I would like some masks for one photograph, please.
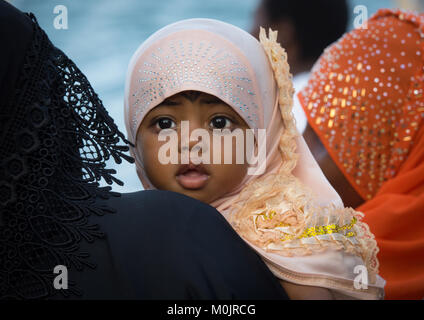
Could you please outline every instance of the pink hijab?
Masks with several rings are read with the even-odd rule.
[[[276,172],[282,161],[278,148],[279,140],[284,128],[278,104],[278,88],[267,56],[259,42],[248,33],[232,25],[212,19],[190,19],[171,24],[161,29],[148,38],[137,50],[131,60],[128,68],[125,91],[125,120],[129,140],[135,144],[138,127],[147,113],[170,96],[186,90],[196,90],[216,96],[228,104],[254,129],[265,128],[267,133],[266,158],[266,169],[264,175]],[[299,137],[298,141],[308,153],[301,160],[305,160],[309,172],[302,171],[298,174],[305,179],[312,175],[319,175],[312,187],[323,196],[323,190],[327,195],[323,202],[328,201],[341,204],[341,199],[328,183],[304,143],[303,138]],[[212,205],[222,211],[228,209],[234,199],[246,184],[257,177],[255,173],[246,176],[238,188]],[[142,156],[132,150],[136,161],[137,171],[145,189],[155,189],[144,171]]]
[[[252,209],[243,205],[256,192],[262,190],[265,194],[270,193],[270,181],[282,181],[278,195],[266,202],[266,211],[255,215],[257,221],[258,216],[269,217],[274,213],[292,212],[281,214],[283,221],[293,221],[293,210],[285,209],[283,193],[292,199],[302,199],[291,202],[289,207],[293,208],[296,201],[302,202],[302,213],[307,201],[314,205],[307,205],[311,214],[309,218],[301,218],[302,223],[296,225],[296,235],[302,235],[303,229],[325,225],[347,225],[351,219],[360,219],[360,214],[345,213],[341,199],[326,179],[301,136],[297,134],[291,108],[293,91],[285,53],[276,42],[276,34],[271,32],[269,40],[262,32],[260,42],[246,32],[232,25],[220,21],[208,19],[191,19],[181,21],[164,27],[151,36],[137,49],[130,62],[127,74],[125,93],[125,119],[129,140],[136,145],[137,131],[145,115],[168,97],[186,90],[196,90],[216,96],[233,108],[252,129],[266,129],[266,150],[258,150],[267,154],[264,174],[248,174],[236,189],[211,204],[227,218],[243,238],[259,253],[275,275],[281,279],[300,284],[322,286],[334,290],[339,297],[381,298],[384,281],[376,275],[378,264],[375,256],[377,251],[373,237],[362,223],[357,222],[356,236],[341,240],[334,235],[307,236],[286,242],[283,247],[274,239],[270,240],[270,234],[283,232],[281,227],[260,228],[252,223]],[[354,267],[361,264],[374,265],[368,268],[371,273],[371,290],[352,290],[352,282],[355,277]],[[142,155],[133,147],[131,151],[136,161],[137,172],[145,189],[154,189],[144,170]],[[331,207],[331,213],[317,217],[316,208]],[[231,214],[242,206],[250,210],[241,210],[235,215]],[[319,243],[329,243],[322,246],[312,242],[320,237]],[[290,234],[290,227],[285,227],[284,234]],[[253,172],[264,168],[252,168]],[[338,263],[329,264],[331,260]]]

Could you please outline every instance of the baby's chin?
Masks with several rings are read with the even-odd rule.
[[[164,179],[157,181],[152,181],[156,188],[160,190],[164,190],[176,192],[190,197],[208,204],[210,204],[222,196],[225,192],[225,187],[216,185],[216,178],[215,180],[212,174],[211,174],[201,183],[195,179],[180,179],[175,174],[172,178]]]
[[[217,197],[213,195],[210,191],[206,190],[209,188],[195,189],[187,189],[180,187],[176,189],[178,190],[172,190],[174,191],[185,195],[208,204],[212,203],[213,201],[217,199]]]

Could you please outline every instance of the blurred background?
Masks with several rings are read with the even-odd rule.
[[[279,22],[279,16],[270,17],[275,11],[271,5],[281,6],[280,10],[295,10],[292,4],[298,0],[278,0],[274,1],[258,0],[213,0],[207,1],[189,0],[14,0],[8,1],[22,11],[34,13],[40,25],[46,32],[53,43],[67,54],[77,65],[87,77],[102,100],[106,108],[121,130],[126,133],[123,117],[123,101],[125,76],[130,58],[140,44],[152,33],[168,24],[184,19],[201,17],[217,19],[230,23],[254,34],[258,23],[285,26],[285,30],[290,30],[290,23],[287,28],[287,21],[291,22],[296,21],[296,17]],[[366,7],[369,17],[380,8],[403,8],[423,11],[424,0],[346,0],[347,4],[346,31],[351,30],[358,13],[354,11],[355,6],[362,5]],[[292,71],[299,80],[299,84],[295,86],[297,91],[307,80],[308,71],[315,57],[310,55],[304,62],[295,60],[302,51],[296,44],[289,45],[290,33],[285,39],[279,39],[284,47],[286,42]],[[112,161],[108,164],[118,171],[117,177],[126,183],[123,187],[114,186],[114,190],[120,192],[130,192],[142,189],[133,165],[125,163],[118,166]],[[55,29],[53,22],[56,16],[54,9],[58,4],[67,7],[68,29]],[[340,15],[334,12],[328,19],[323,16],[320,23],[332,26]],[[306,16],[318,9],[303,7],[302,11]],[[323,49],[317,44],[315,50],[319,52]],[[288,8],[281,4],[292,2]],[[302,126],[301,114],[297,123]],[[310,3],[315,3],[319,0],[310,0]],[[261,1],[268,2],[266,7]],[[328,38],[329,43],[336,41]],[[291,51],[298,53],[290,55]]]

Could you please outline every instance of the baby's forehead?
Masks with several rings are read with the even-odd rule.
[[[209,108],[212,112],[223,112],[233,117],[242,123],[247,123],[237,112],[233,107],[214,95],[202,91],[194,90],[186,90],[165,98],[162,102],[153,107],[146,115],[143,119],[142,122],[147,118],[155,117],[163,113],[167,113],[171,112],[177,115],[180,111],[185,114],[194,108],[202,108],[202,115],[205,108]],[[186,109],[182,106],[188,107]]]
[[[199,98],[217,101],[222,101],[220,102],[225,103],[219,98],[215,96],[205,92],[194,90],[186,90],[188,91],[183,91],[173,95],[165,99],[164,101],[168,101],[174,99],[181,99],[183,98],[189,100],[193,102],[199,99]]]

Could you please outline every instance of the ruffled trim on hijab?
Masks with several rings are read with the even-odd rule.
[[[242,190],[231,212],[229,220],[237,232],[251,243],[269,252],[274,252],[284,256],[305,256],[330,250],[343,250],[361,258],[367,268],[370,282],[375,284],[379,265],[377,257],[378,247],[373,235],[366,224],[361,221],[363,214],[350,208],[337,207],[333,205],[321,206],[317,204],[311,191],[298,180],[292,173],[298,158],[295,139],[297,134],[292,112],[292,100],[293,90],[286,53],[277,41],[277,32],[270,30],[268,39],[264,31],[261,27],[260,40],[270,60],[279,89],[279,104],[284,123],[285,129],[280,139],[280,150],[283,158],[283,162],[278,172],[252,181]]]
[[[370,231],[368,225],[362,222],[363,214],[350,208],[337,208],[333,206],[323,207],[310,205],[298,206],[292,202],[274,199],[251,213],[250,217],[239,222],[238,229],[243,235],[247,239],[257,246],[269,252],[274,252],[286,256],[303,256],[322,252],[329,249],[336,250],[342,250],[362,258],[369,273],[371,283],[375,283],[379,265],[377,257],[378,249],[374,236]]]

